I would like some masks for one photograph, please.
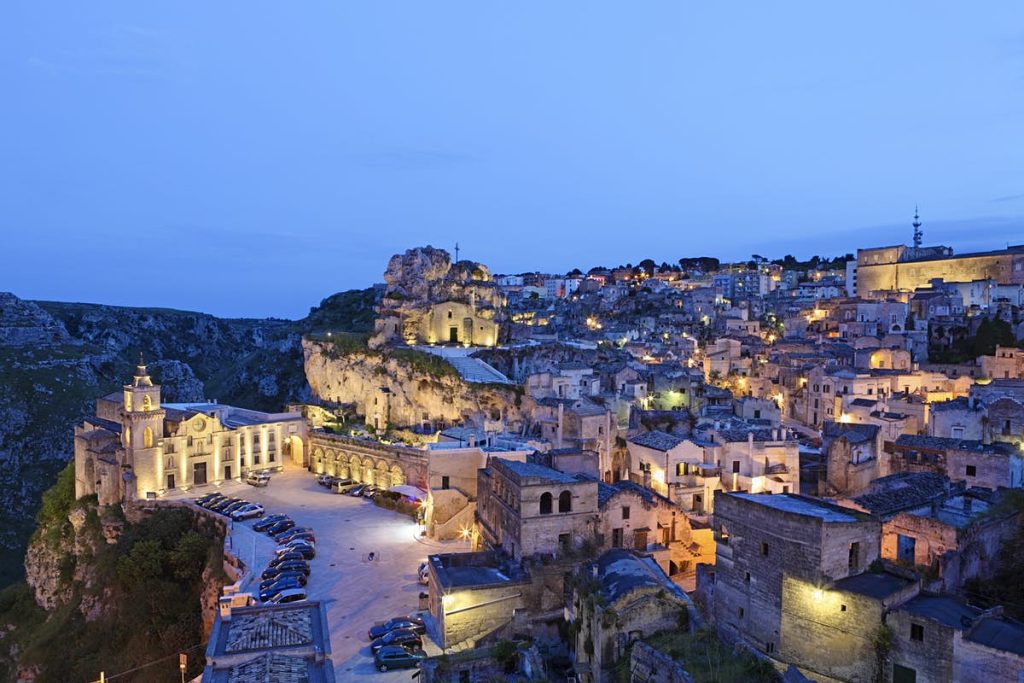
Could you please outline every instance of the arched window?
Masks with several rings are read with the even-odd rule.
[[[152,428],[147,426],[144,430],[143,435],[143,448],[153,448],[153,432]]]
[[[148,394],[143,396],[143,410],[148,411],[152,409],[152,403],[151,398]]]
[[[570,491],[564,491],[560,494],[558,504],[559,508],[559,512],[571,512],[572,496]]]
[[[551,514],[553,507],[553,496],[549,493],[546,492],[541,495],[539,508],[540,514]]]

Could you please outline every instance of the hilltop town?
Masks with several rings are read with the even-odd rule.
[[[1024,599],[1020,559],[1024,554],[1024,246],[960,255],[948,246],[925,247],[916,216],[912,244],[863,249],[835,258],[753,257],[737,264],[696,256],[551,274],[501,274],[439,248],[419,247],[394,256],[370,296],[374,322],[358,330],[334,315],[310,316],[301,332],[302,372],[308,387],[266,410],[220,402],[217,396],[168,396],[150,368],[174,358],[124,359],[123,389],[97,398],[95,412],[74,428],[71,524],[58,544],[38,533],[29,551],[29,581],[37,605],[51,611],[99,588],[84,565],[104,542],[83,543],[94,511],[109,545],[150,515],[185,510],[223,544],[223,577],[204,571],[202,681],[409,679],[396,666],[415,666],[426,683],[486,680],[860,682],[1013,681],[1024,675]],[[275,549],[238,511],[252,509],[252,517],[278,513],[304,528],[302,598],[289,603],[261,593]],[[399,645],[365,648],[365,631],[377,622],[411,615]],[[78,558],[70,579],[44,570],[64,553]],[[101,596],[79,605],[86,618],[103,612]]]

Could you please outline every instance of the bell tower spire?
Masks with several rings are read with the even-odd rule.
[[[915,204],[915,210],[914,219],[912,225],[914,229],[913,236],[913,245],[915,248],[922,247],[923,231],[921,230],[922,224],[919,217],[918,207]]]

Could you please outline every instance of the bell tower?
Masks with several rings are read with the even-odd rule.
[[[160,473],[162,462],[161,449],[158,445],[163,436],[163,429],[166,412],[161,406],[160,385],[154,385],[149,375],[141,353],[132,383],[124,386],[124,409],[123,438],[128,457],[126,464],[131,466],[136,480],[136,493],[143,498],[147,492],[155,492],[164,487]]]

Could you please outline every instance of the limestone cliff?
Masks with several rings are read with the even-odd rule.
[[[372,423],[375,412],[391,426],[418,426],[426,422],[460,423],[467,420],[481,424],[483,420],[503,417],[512,425],[522,420],[523,398],[518,388],[467,384],[442,358],[411,350],[376,351],[366,348],[345,348],[331,342],[303,340],[306,379],[314,396],[327,403],[354,404],[357,413]]]

